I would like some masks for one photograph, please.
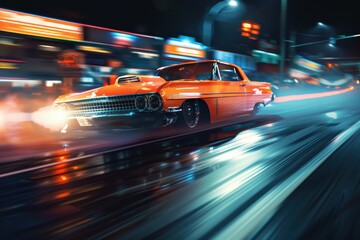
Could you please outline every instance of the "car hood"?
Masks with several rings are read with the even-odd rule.
[[[149,93],[158,92],[160,88],[168,83],[162,78],[157,76],[139,76],[124,76],[123,81],[121,79],[113,85],[106,86],[86,91],[78,93],[72,93],[59,96],[55,101],[55,103],[59,102],[74,101],[84,99],[100,97],[109,96],[124,95],[128,95]],[[127,81],[126,79],[131,77],[132,81]]]

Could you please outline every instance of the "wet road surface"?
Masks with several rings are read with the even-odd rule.
[[[263,109],[261,115],[254,118],[248,117],[192,133],[180,131],[172,128],[135,131],[115,131],[110,134],[89,133],[76,135],[64,140],[51,135],[52,142],[27,155],[20,152],[16,157],[6,154],[2,155],[2,162],[0,166],[0,222],[2,239],[247,239],[359,239],[359,193],[360,126],[359,89],[339,95],[305,100],[291,100],[275,102]]]

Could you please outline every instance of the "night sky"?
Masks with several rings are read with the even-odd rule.
[[[194,37],[196,41],[201,41],[201,29],[204,16],[211,6],[215,4],[220,0],[149,0],[87,1],[83,4],[73,1],[46,1],[0,0],[0,7],[50,17],[121,30],[168,38],[183,35]],[[297,32],[297,40],[305,42],[323,40],[322,35],[351,35],[360,33],[360,14],[355,0],[330,1],[322,0],[288,0],[287,19],[287,33]],[[238,51],[243,39],[239,29],[242,21],[250,20],[261,24],[261,37],[278,41],[279,37],[281,0],[242,0],[239,6],[235,9],[227,8],[218,14],[215,25],[213,42],[214,46],[227,50]],[[337,49],[322,54],[328,56],[360,57],[360,38],[356,39],[337,41]],[[320,21],[328,25],[328,29],[319,29],[315,24]],[[318,46],[320,51],[327,51],[322,46]],[[307,50],[298,48],[299,52]]]

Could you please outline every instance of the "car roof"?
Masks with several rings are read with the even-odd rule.
[[[235,65],[230,63],[219,61],[221,60],[212,59],[208,60],[203,60],[191,61],[175,64],[170,65],[161,67],[156,70],[161,70],[166,68],[178,66],[182,66],[190,64],[204,63],[209,62],[215,62],[224,64],[229,65],[235,66]]]

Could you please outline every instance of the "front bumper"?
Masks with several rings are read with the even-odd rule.
[[[109,128],[111,129],[134,128],[139,128],[160,127],[168,125],[176,121],[177,119],[177,114],[173,112],[139,112],[135,113],[131,112],[132,113],[126,113],[109,116],[83,117],[79,117],[69,118],[67,122],[68,127],[66,128],[69,130],[75,129],[88,130]]]

